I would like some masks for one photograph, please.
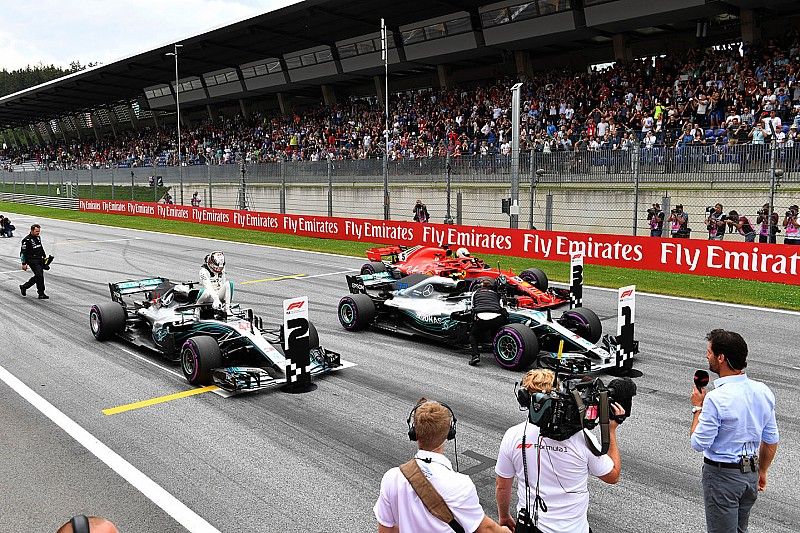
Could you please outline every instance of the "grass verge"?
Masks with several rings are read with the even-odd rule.
[[[587,264],[584,275],[586,285],[615,288],[634,283],[639,291],[653,293],[792,310],[800,310],[800,287],[797,286],[703,276],[698,276],[593,265]],[[81,222],[175,234],[241,242],[364,257],[367,249],[380,243],[366,243],[314,238],[173,221],[117,215],[108,215],[56,209],[0,201],[0,213],[15,213]],[[493,255],[483,255],[483,259],[494,266],[499,262],[501,266],[518,272],[532,266],[543,269],[553,281],[567,282],[569,275],[568,263],[552,261],[535,261],[524,258]],[[664,319],[669,317],[669,306],[664,304]],[[19,225],[18,233],[24,233],[23,228]]]

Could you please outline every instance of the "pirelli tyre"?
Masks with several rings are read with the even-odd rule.
[[[538,355],[539,351],[539,340],[530,328],[522,324],[509,324],[504,326],[498,331],[493,340],[493,350],[497,363],[504,368],[512,370],[523,370],[530,366]]]
[[[316,327],[309,320],[308,325],[309,349],[312,350],[320,347],[319,336]],[[284,328],[281,324],[279,335],[280,345],[283,346],[284,344]]]
[[[217,340],[204,334],[188,338],[182,345],[180,358],[182,370],[187,380],[194,385],[209,385],[213,384],[213,369],[222,367],[222,354]]]
[[[541,291],[546,291],[549,287],[549,281],[547,275],[541,270],[537,268],[529,268],[520,273],[519,277]]]
[[[123,331],[125,327],[126,319],[126,312],[124,308],[121,304],[112,301],[93,305],[90,310],[90,328],[95,338],[100,341],[106,340]]]
[[[602,338],[602,325],[600,319],[590,308],[581,307],[570,310],[564,312],[558,320],[560,324],[574,332],[590,342],[596,344]]]
[[[377,311],[374,303],[368,295],[364,294],[353,294],[343,297],[340,301],[338,307],[338,316],[341,324],[347,331],[357,331],[365,329],[369,326],[376,317]]]
[[[387,271],[386,265],[382,262],[378,261],[374,261],[363,264],[360,271],[361,275],[370,275],[378,273],[382,273]]]

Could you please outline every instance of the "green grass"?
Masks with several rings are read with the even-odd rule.
[[[635,284],[638,291],[793,310],[800,310],[800,287],[789,285],[703,276],[698,276],[592,265],[587,264],[584,275],[585,284],[613,288]],[[109,215],[47,208],[23,204],[0,202],[0,213],[14,213],[158,232],[250,243],[363,257],[367,249],[380,243],[366,243],[314,238],[173,221],[118,215]],[[565,282],[569,279],[569,268],[568,263],[492,255],[486,255],[482,258],[494,266],[499,262],[501,266],[518,272],[532,266],[543,269],[551,280]],[[666,301],[663,305],[665,320],[669,317],[670,309]]]
[[[168,191],[170,187],[158,187],[157,192],[151,187],[143,186],[119,185],[113,186],[109,185],[97,185],[81,184],[74,192],[73,197],[87,199],[110,200],[131,200],[143,202],[151,202],[156,201]],[[25,183],[18,181],[14,183],[0,183],[0,192],[9,193],[59,197],[66,194],[65,188],[59,183]]]

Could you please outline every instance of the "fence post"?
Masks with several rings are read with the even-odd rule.
[[[49,172],[46,172],[47,180],[47,185],[48,197],[51,193],[50,192],[51,189],[50,174]]]
[[[458,191],[456,199],[456,222],[458,225],[462,225],[463,199],[461,191]]]
[[[115,198],[115,181],[116,167],[112,167],[111,180],[111,199],[114,200]]]
[[[662,200],[661,208],[662,206],[662,211],[666,214],[671,212],[671,198],[666,190]],[[661,236],[664,237],[670,236],[670,224],[665,222],[662,226],[662,232]]]
[[[16,173],[15,173],[13,174],[12,175],[13,178],[12,191],[15,195],[16,193]]]
[[[286,183],[284,162],[283,159],[278,159],[280,179],[281,179],[280,200],[280,213],[285,215],[286,211]]]
[[[207,173],[208,189],[208,207],[213,208],[213,202],[212,183],[211,178],[210,165],[206,164]]]
[[[330,155],[327,159],[327,167],[328,189],[328,194],[327,205],[328,217],[333,217],[333,193],[332,170],[332,161]]]
[[[443,222],[446,224],[453,224],[453,219],[451,215],[451,175],[452,167],[450,159],[450,154],[448,149],[446,164],[446,196],[447,194],[446,203],[446,215]]]
[[[93,173],[93,169],[90,169],[90,197],[92,198],[96,197],[94,195],[94,188]]]
[[[553,225],[552,221],[553,211],[553,197],[552,192],[548,192],[546,198],[545,223],[545,229],[548,231],[552,231]]]
[[[638,215],[639,193],[639,166],[640,144],[639,142],[635,142],[633,146],[633,160],[634,182],[634,198],[633,221],[633,225],[632,232],[633,236],[637,236]]]
[[[389,185],[388,176],[389,166],[388,153],[384,154],[383,176],[384,180],[383,184],[384,194],[384,220],[390,220],[390,206]],[[387,145],[388,147],[388,140]]]
[[[774,230],[772,226],[772,214],[774,210],[774,199],[777,187],[776,170],[776,155],[777,147],[774,133],[771,137],[770,154],[770,187],[768,219],[770,222],[768,241],[772,242],[773,232]]]
[[[133,171],[130,172],[131,178],[131,201],[135,200],[134,199],[134,182],[135,178],[134,173]]]

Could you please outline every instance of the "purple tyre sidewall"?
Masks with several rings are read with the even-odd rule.
[[[495,359],[499,365],[507,369],[517,369],[522,362],[525,350],[524,342],[518,332],[511,328],[503,327],[495,336],[493,343],[495,347]],[[511,336],[517,345],[517,351],[513,359],[507,360],[499,356],[497,348],[498,342],[502,336]]]
[[[200,361],[199,352],[197,348],[196,344],[190,340],[185,341],[182,347],[182,359],[181,363],[185,374],[185,366],[183,363],[183,354],[188,350],[191,354],[192,359],[193,357],[193,371],[192,375],[188,376],[190,380],[194,380],[198,377],[200,369]]]
[[[361,274],[368,274],[370,275],[375,274],[375,270],[373,266],[370,263],[366,263],[362,265],[361,270]]]

